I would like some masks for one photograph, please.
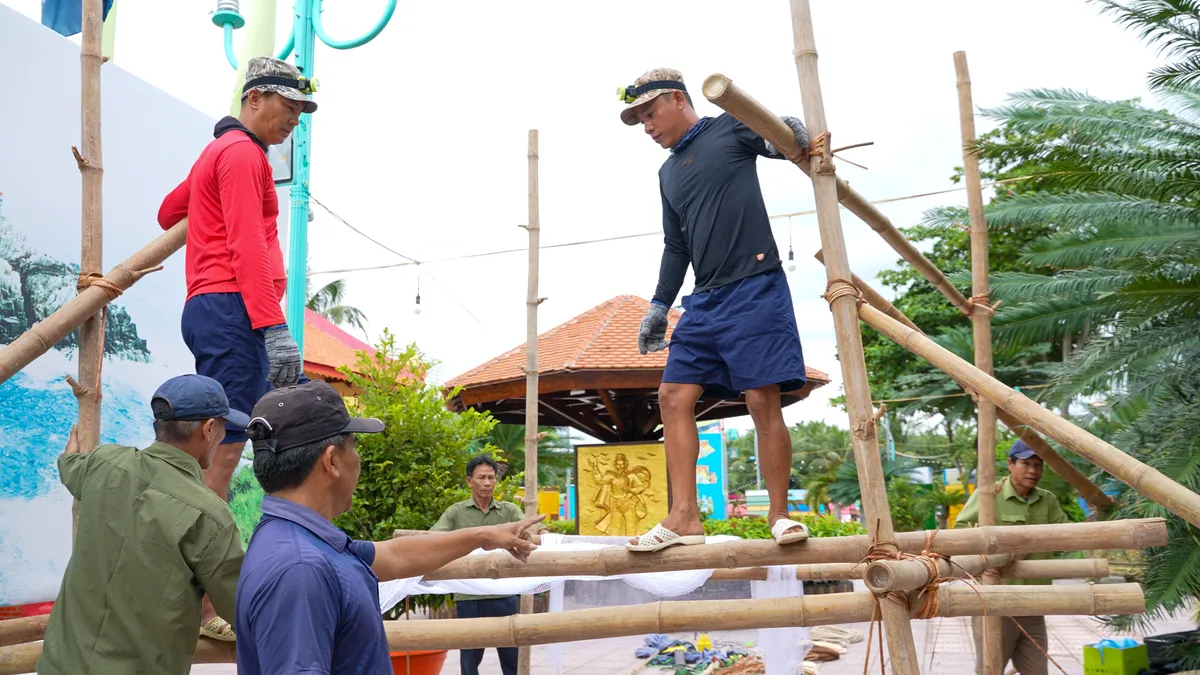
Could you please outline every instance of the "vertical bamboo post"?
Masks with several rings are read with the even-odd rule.
[[[850,419],[852,443],[859,476],[863,505],[869,530],[878,542],[886,544],[894,541],[894,531],[886,494],[857,311],[857,300],[850,281],[851,275],[840,218],[837,183],[819,79],[816,48],[809,0],[791,0],[792,27],[795,44],[795,59],[807,130],[817,147],[825,150],[812,159],[812,179],[828,283],[826,292],[834,319],[839,358],[842,365],[845,395]],[[896,602],[880,601],[893,672],[899,675],[916,675],[920,671],[908,612]]]
[[[969,217],[972,279],[971,317],[973,332],[975,366],[989,375],[993,374],[989,277],[988,240],[978,157],[970,148],[976,137],[970,79],[965,52],[959,51],[953,55],[956,72],[960,122]],[[996,406],[982,397],[977,397],[977,452],[978,462],[976,482],[979,526],[995,525],[996,457]],[[988,646],[987,652],[993,662],[991,670],[1002,670],[1003,664],[999,663],[1001,647],[1000,625],[997,617],[982,616],[981,621],[983,634]],[[984,584],[999,584],[998,574],[984,574]]]
[[[529,233],[528,262],[526,376],[525,467],[525,513],[528,518],[537,515],[538,509],[538,348],[537,311],[541,301],[538,296],[539,250],[539,235],[540,229],[538,183],[538,130],[532,129],[528,133],[528,223],[525,227]],[[525,645],[519,649],[518,675],[528,675],[531,667],[531,647]],[[524,594],[521,598],[521,614],[533,614],[533,594]]]
[[[101,92],[101,46],[103,26],[103,0],[85,0],[82,4],[82,32],[80,56],[81,72],[81,148],[72,147],[81,174],[82,186],[80,292],[86,288],[86,280],[103,274],[102,199]],[[70,381],[78,402],[78,438],[81,449],[87,453],[99,444],[101,418],[101,373],[103,353],[105,311],[101,310],[89,317],[78,331],[78,381]],[[78,520],[78,501],[73,504],[73,539]]]

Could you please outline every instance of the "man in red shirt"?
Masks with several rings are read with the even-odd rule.
[[[181,322],[183,337],[195,359],[197,373],[219,381],[234,408],[249,411],[268,390],[304,381],[300,351],[290,334],[280,304],[286,288],[286,276],[277,228],[279,208],[267,146],[282,143],[299,123],[301,113],[313,113],[318,105],[309,98],[313,86],[292,64],[266,57],[249,61],[239,117],[224,117],[214,128],[215,139],[204,149],[187,178],[164,199],[158,217],[161,228],[168,229],[187,216],[186,268],[187,294]],[[247,439],[244,430],[229,427],[204,477],[207,486],[227,501],[229,486]],[[206,617],[204,635],[232,641],[232,632],[221,619]]]

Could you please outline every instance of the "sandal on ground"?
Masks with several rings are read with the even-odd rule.
[[[626,550],[640,552],[655,552],[676,545],[699,545],[705,543],[705,535],[693,535],[681,536],[664,527],[659,522],[648,533],[638,536],[636,544],[626,543]]]
[[[219,617],[215,617],[200,627],[200,635],[217,641],[227,642],[234,642],[236,639],[233,627],[226,621]]]
[[[807,528],[804,524],[793,521],[782,517],[771,526],[771,533],[777,544],[784,545],[798,542],[806,540],[809,535]],[[789,533],[785,534],[789,529],[800,528],[800,532]]]

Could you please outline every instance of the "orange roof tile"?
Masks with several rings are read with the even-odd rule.
[[[649,301],[633,295],[622,295],[609,300],[538,336],[538,375],[589,370],[662,370],[666,366],[668,351],[663,351],[642,355],[637,348],[637,335],[641,322],[649,308]],[[525,348],[523,344],[448,381],[446,387],[469,387],[524,378]],[[824,384],[830,381],[829,375],[811,367],[806,369],[809,380]],[[669,315],[668,339],[681,315],[679,311],[672,309]]]
[[[330,378],[345,381],[346,377],[336,369],[344,366],[354,367],[357,362],[357,351],[365,351],[369,354],[374,354],[376,350],[369,345],[346,332],[312,310],[305,309],[304,351],[304,368],[306,373],[318,375],[323,378]]]

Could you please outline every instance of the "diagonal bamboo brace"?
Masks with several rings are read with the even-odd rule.
[[[146,274],[157,268],[169,257],[185,245],[187,230],[187,219],[185,218],[153,241],[110,270],[103,278],[104,284],[94,284],[84,289],[58,309],[0,350],[0,384],[6,381],[92,317],[113,299],[111,292],[104,287],[110,285],[124,292]]]
[[[865,304],[859,307],[859,315],[863,321],[907,349],[945,372],[1020,421],[1075,452],[1131,487],[1139,493],[1196,526],[1200,526],[1200,496],[1161,473],[1059,416],[956,356],[921,333],[893,319],[877,309]]]
[[[791,129],[759,102],[739,88],[726,75],[714,74],[705,80],[702,91],[707,99],[730,114],[781,151],[787,157],[797,164],[810,177],[812,169],[806,152],[796,146],[794,135]],[[838,201],[847,209],[883,237],[899,255],[916,269],[964,315],[970,316],[972,308],[969,302],[933,263],[926,258],[890,221],[880,210],[852,188],[839,177],[836,182]]]
[[[1088,479],[1081,471],[1071,464],[1049,445],[1038,433],[1009,413],[1002,410],[997,410],[997,416],[1006,426],[1028,444],[1046,464],[1080,493],[1088,503],[1100,510],[1113,506],[1114,500]],[[922,330],[881,294],[856,275],[852,275],[852,280],[868,304],[892,318],[917,331]],[[818,250],[814,257],[820,262],[824,262],[822,251]],[[974,395],[973,391],[951,376],[966,391]]]

